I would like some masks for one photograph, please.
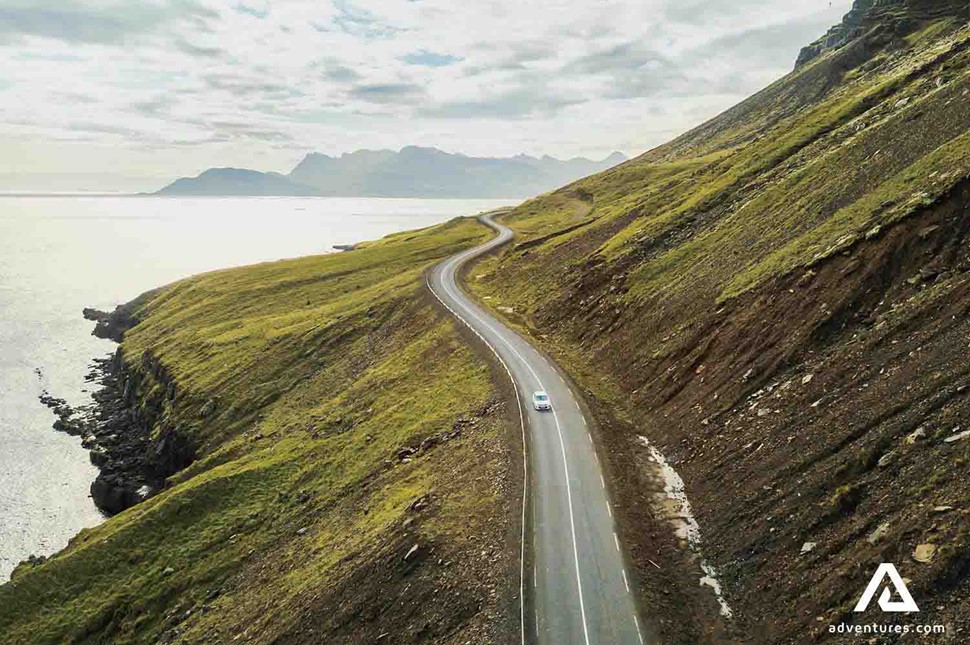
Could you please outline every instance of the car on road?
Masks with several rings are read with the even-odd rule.
[[[549,411],[552,409],[550,397],[544,391],[538,391],[533,394],[533,406],[538,411]]]

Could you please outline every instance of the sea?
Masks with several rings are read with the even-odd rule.
[[[63,548],[78,531],[105,521],[89,497],[89,488],[97,473],[77,438],[53,431],[54,414],[37,399],[44,390],[75,405],[89,404],[91,386],[84,379],[92,359],[113,353],[115,344],[90,335],[94,324],[81,317],[84,306],[108,310],[148,290],[200,272],[270,260],[333,252],[333,245],[350,244],[512,204],[518,200],[442,200],[338,198],[170,198],[123,196],[0,196],[0,583],[6,581],[15,566],[32,555],[49,555]]]

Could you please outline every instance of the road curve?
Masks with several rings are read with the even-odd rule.
[[[510,376],[517,394],[527,452],[527,496],[523,500],[522,584],[521,610],[522,642],[556,645],[606,645],[643,644],[645,635],[638,618],[603,476],[584,414],[578,400],[555,366],[526,340],[475,303],[458,287],[456,275],[464,264],[512,240],[513,231],[491,219],[495,212],[478,218],[499,234],[484,244],[452,256],[435,267],[428,275],[428,286],[445,307],[489,346]],[[532,405],[532,393],[541,389],[549,394],[554,408],[551,412],[537,412]]]

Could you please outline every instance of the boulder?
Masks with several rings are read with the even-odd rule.
[[[914,551],[913,558],[917,562],[925,564],[931,562],[937,550],[937,546],[927,543],[918,545]]]
[[[113,475],[106,476],[102,472],[91,485],[90,490],[91,496],[98,508],[110,515],[119,513],[143,500],[138,493],[139,485],[123,481]]]
[[[888,533],[891,525],[887,522],[881,524],[868,536],[867,541],[870,544],[875,544],[881,540]]]

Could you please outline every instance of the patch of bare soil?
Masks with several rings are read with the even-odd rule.
[[[657,502],[664,489],[656,465],[645,450],[631,448],[626,440],[637,435],[636,427],[617,418],[609,407],[600,402],[588,391],[587,398],[595,423],[593,430],[600,448],[603,467],[607,472],[618,528],[632,565],[641,610],[650,628],[661,642],[670,644],[721,643],[725,644],[735,642],[731,624],[722,620],[716,600],[710,589],[700,584],[703,573],[698,559],[685,542],[677,536],[663,505]]]
[[[671,341],[678,348],[653,361],[630,357],[644,329],[628,322],[615,328],[599,359],[613,367],[639,416],[636,429],[608,420],[601,435],[624,512],[622,521],[647,599],[665,620],[693,619],[702,626],[670,630],[673,642],[799,643],[813,640],[859,642],[858,638],[829,633],[839,623],[946,624],[950,642],[970,642],[970,408],[970,191],[965,185],[940,204],[798,274],[787,276],[709,312]],[[685,549],[658,531],[658,518],[647,502],[656,489],[655,469],[636,432],[648,435],[684,479],[703,534],[703,553],[713,563],[735,617],[725,621],[692,574],[666,570]],[[919,615],[881,613],[875,605],[862,615],[851,611],[881,561],[895,563],[920,608]],[[650,320],[651,311],[624,313],[625,320]]]
[[[828,632],[833,624],[943,624],[954,641],[970,640],[970,479],[967,474],[970,451],[970,322],[970,250],[968,244],[970,190],[965,183],[932,207],[802,271],[778,279],[725,304],[696,297],[688,325],[667,324],[678,317],[654,302],[628,308],[613,299],[623,297],[625,274],[607,265],[588,261],[566,297],[538,310],[536,320],[509,317],[540,339],[554,338],[595,359],[598,371],[610,374],[626,396],[624,414],[615,414],[616,401],[601,402],[587,389],[619,512],[618,521],[635,566],[644,607],[664,642],[800,643],[810,640],[858,642],[856,638]],[[657,446],[683,479],[701,534],[699,550],[674,536],[665,510],[655,503],[663,485],[641,435]],[[880,562],[895,562],[922,609],[916,616],[851,611]],[[711,564],[733,616],[726,620],[711,587],[701,585],[703,560]],[[545,260],[566,265],[579,251],[558,247]],[[589,239],[583,253],[600,241]]]

